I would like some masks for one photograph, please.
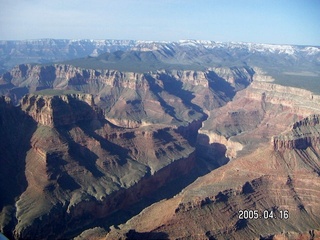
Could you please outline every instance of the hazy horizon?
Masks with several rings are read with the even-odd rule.
[[[88,39],[103,40],[107,39],[122,40],[176,41],[185,39],[208,40],[220,42],[242,42],[276,44],[311,45],[320,46],[320,1],[316,0],[303,1],[299,0],[273,0],[269,1],[249,0],[226,1],[206,0],[193,1],[189,0],[166,0],[162,1],[142,0],[111,0],[107,1],[97,0],[90,1],[76,0],[63,1],[17,0],[8,1],[0,0],[2,6],[0,17],[0,40],[69,39]]]

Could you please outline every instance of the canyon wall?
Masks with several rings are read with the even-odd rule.
[[[21,108],[25,111],[37,122],[43,125],[53,127],[73,124],[80,121],[91,120],[95,119],[102,116],[102,111],[96,107],[95,108],[94,101],[92,95],[88,94],[74,94],[55,96],[37,95],[32,94],[28,95],[25,95],[21,101]]]
[[[218,77],[230,83],[232,87],[243,85],[242,88],[250,83],[254,74],[254,70],[248,67],[235,67],[231,68],[225,67],[220,67],[210,68],[206,71],[186,70],[159,70],[146,73],[124,72],[118,70],[102,69],[94,69],[77,67],[66,64],[40,65],[24,64],[15,66],[12,70],[1,76],[0,81],[7,82],[11,81],[15,86],[20,87],[27,86],[33,91],[45,88],[64,89],[69,85],[78,85],[87,84],[91,82],[95,82],[111,86],[124,87],[133,89],[140,88],[147,90],[148,86],[145,77],[146,76],[150,75],[156,79],[163,78],[167,75],[171,78],[176,79],[184,84],[190,84],[194,86],[200,85],[204,87],[209,87],[208,81],[215,79],[210,79],[210,74],[214,74]]]
[[[259,72],[254,75],[252,83],[245,89],[237,93],[232,101],[215,111],[210,112],[207,120],[203,124],[203,126],[198,133],[208,136],[209,141],[208,144],[222,144],[226,146],[226,156],[232,159],[236,157],[238,153],[244,153],[253,150],[259,146],[259,144],[271,141],[275,143],[275,148],[281,148],[280,145],[284,144],[282,140],[286,139],[290,140],[289,136],[283,136],[273,137],[284,131],[288,130],[288,126],[292,125],[296,122],[311,115],[320,113],[320,96],[306,90],[278,85],[266,80],[265,73],[259,76]],[[292,146],[296,144],[303,146],[303,141],[310,142],[312,139],[306,139],[307,135],[303,135],[301,138],[293,139],[288,145]],[[316,139],[313,140],[317,143]],[[310,145],[310,143],[305,144]]]
[[[14,84],[13,88],[8,90],[6,95],[11,97],[16,105],[26,92],[32,93],[50,89],[61,91],[77,91],[92,94],[97,105],[102,109],[106,119],[119,127],[135,128],[143,125],[156,124],[186,125],[190,122],[204,118],[210,111],[223,105],[232,99],[236,92],[246,87],[252,80],[253,70],[247,67],[219,68],[213,68],[206,71],[184,70],[159,70],[145,73],[123,72],[117,70],[97,69],[86,69],[64,64],[56,64],[48,66],[26,64],[17,66],[7,73],[1,76],[0,82]]]
[[[12,215],[11,223],[2,222],[1,226],[15,238],[28,238],[32,236],[49,237],[60,229],[62,237],[74,234],[67,229],[78,231],[98,218],[105,218],[117,211],[127,208],[173,180],[195,171],[197,165],[195,148],[198,131],[209,110],[219,107],[231,99],[235,92],[249,84],[251,80],[251,76],[246,68],[228,69],[215,73],[211,70],[206,72],[189,70],[161,70],[144,74],[106,70],[95,70],[63,65],[44,66],[27,64],[18,66],[8,74],[3,75],[1,81],[14,84],[16,88],[26,88],[30,93],[22,97],[18,109],[34,123],[34,128],[30,138],[29,150],[25,153],[25,167],[18,173],[26,178],[26,188],[22,190],[15,205],[7,205],[11,210],[6,216]],[[225,160],[212,159],[210,164],[215,167],[225,164]],[[216,92],[213,87],[221,83],[225,87]],[[79,229],[72,227],[75,223],[79,224]],[[55,221],[62,216],[61,224]],[[41,227],[42,233],[36,230]]]

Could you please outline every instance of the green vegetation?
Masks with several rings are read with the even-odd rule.
[[[310,69],[310,71],[304,71],[301,69],[282,69],[282,72],[272,69],[268,69],[264,68],[267,72],[267,74],[271,76],[275,79],[274,83],[277,84],[284,86],[294,87],[304,89],[312,92],[316,94],[320,94],[320,76],[319,72],[314,69]]]
[[[281,85],[286,86],[290,86],[305,89],[310,91],[316,94],[320,94],[320,77],[308,76],[287,75],[282,74],[284,75],[275,76],[275,83]]]
[[[198,70],[200,71],[205,70],[205,67],[200,65],[194,64],[172,64],[166,63],[159,61],[145,61],[147,62],[132,61],[125,59],[118,62],[109,62],[101,60],[94,58],[84,58],[82,59],[78,59],[66,62],[63,63],[68,64],[78,67],[88,69],[104,69],[102,70],[109,69],[116,70],[126,72],[132,72],[143,73],[151,71],[154,71],[162,69],[171,70]]]
[[[52,96],[59,95],[57,96],[62,95],[75,94],[79,94],[83,93],[78,91],[72,90],[65,90],[49,89],[44,89],[46,90],[42,90],[34,92],[34,94],[39,95],[47,95]]]

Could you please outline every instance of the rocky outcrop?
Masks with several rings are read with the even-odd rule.
[[[255,77],[255,70],[249,67],[230,67],[232,68],[224,67],[216,67],[214,68],[209,68],[209,70],[214,72],[219,77],[226,80],[226,81],[230,83],[232,87],[237,88],[242,84],[243,86],[247,86],[252,82],[254,75]],[[241,89],[236,89],[238,90],[242,89],[240,88]]]
[[[200,144],[204,144],[204,142],[200,139],[204,139],[206,135],[209,139],[208,144],[207,142],[208,147],[213,144],[218,144],[224,146],[225,146],[226,150],[225,154],[226,158],[233,159],[237,156],[237,152],[242,150],[244,146],[240,143],[239,142],[235,142],[230,139],[225,138],[225,137],[218,134],[212,133],[208,131],[204,130],[199,130],[198,143]]]
[[[126,210],[143,199],[153,194],[156,194],[157,189],[163,187],[178,177],[182,177],[189,173],[195,165],[195,158],[193,154],[183,159],[177,159],[170,165],[166,166],[151,176],[150,175],[146,175],[135,184],[130,187],[120,189],[109,194],[99,199],[97,199],[87,194],[83,195],[83,199],[74,200],[76,199],[71,198],[67,205],[57,206],[53,207],[46,215],[35,218],[32,225],[26,224],[21,213],[17,215],[21,223],[16,226],[15,238],[19,239],[40,238],[46,239],[50,234],[54,233],[55,237],[60,238],[65,238],[74,232],[80,231],[84,229],[84,227],[95,221],[102,221],[115,212],[121,210]],[[60,218],[59,222],[64,222],[65,225],[58,224],[56,218]],[[23,211],[20,208],[21,203],[18,203],[18,212]],[[41,227],[41,231],[36,230]]]
[[[26,156],[31,147],[30,144],[31,138],[36,128],[37,124],[35,121],[18,107],[15,107],[7,97],[1,96],[0,99],[0,139],[1,143],[0,154],[0,173],[1,177],[0,186],[0,190],[1,194],[0,199],[0,232],[5,234],[9,239],[13,239],[13,230],[16,223],[15,218],[15,203],[16,201],[26,189],[28,185],[25,175]]]
[[[308,147],[320,147],[320,128],[319,119],[320,119],[319,115],[312,115],[304,119],[293,124],[292,129],[279,135],[272,138],[272,143],[274,150],[279,151],[297,149],[305,149]]]
[[[92,95],[88,94],[79,94],[57,95],[50,96],[42,95],[29,94],[24,97],[21,101],[21,108],[28,114],[37,122],[43,125],[47,126],[54,127],[73,124],[81,121],[85,121],[97,119],[102,117],[102,111],[95,107],[94,102]]]
[[[143,74],[128,72],[124,73],[116,70],[103,70],[85,69],[72,66],[73,65],[58,64],[47,66],[25,64],[14,67],[8,76],[8,74],[2,76],[2,81],[7,81],[10,79],[13,84],[20,87],[24,86],[28,86],[32,91],[39,90],[46,88],[63,89],[69,85],[82,85],[87,84],[90,82],[96,82],[104,85],[131,88],[142,87],[146,82],[143,78]]]

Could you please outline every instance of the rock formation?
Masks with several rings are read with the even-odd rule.
[[[210,111],[208,119],[204,121],[203,126],[199,131],[197,144],[198,152],[197,156],[206,159],[224,160],[223,156],[216,153],[219,149],[224,149],[226,157],[232,160],[227,164],[198,179],[173,198],[154,204],[124,224],[114,228],[106,235],[106,239],[121,238],[141,239],[145,238],[154,239],[162,238],[167,239],[197,239],[201,238],[218,239],[232,238],[237,239],[265,239],[285,235],[297,239],[304,234],[311,232],[311,238],[320,226],[320,207],[318,202],[320,186],[319,143],[319,96],[305,90],[285,87],[266,81],[264,77],[254,76],[250,86],[236,94],[232,101],[214,111]],[[258,219],[248,218],[239,219],[240,211],[255,211],[259,212]],[[283,220],[283,211],[287,211],[291,216]],[[276,218],[270,217],[271,212]]]
[[[87,121],[97,119],[99,115],[99,110],[95,108],[93,99],[92,95],[86,94],[74,94],[55,96],[44,96],[31,94],[24,96],[21,102],[21,108],[37,122],[43,125],[47,126],[54,127],[73,124],[82,121]],[[100,111],[100,115],[101,115],[102,111]]]

